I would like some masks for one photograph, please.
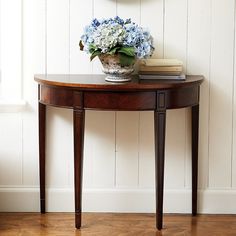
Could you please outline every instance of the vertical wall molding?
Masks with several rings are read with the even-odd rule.
[[[2,79],[2,64],[1,66],[2,62],[1,64],[2,57],[1,59],[2,55],[1,57],[1,50],[0,53],[0,99],[2,99],[2,87],[1,83]],[[1,27],[2,29],[2,22],[1,24],[2,20],[0,16],[0,51],[1,49],[1,36],[2,32]],[[1,0],[0,2],[0,13],[1,11]]]
[[[233,105],[232,110],[233,108],[232,117],[232,122],[233,120],[232,129],[232,160],[231,165],[232,177],[231,181],[233,189],[234,188],[236,187],[236,135],[235,137],[236,129],[236,107],[236,95],[235,97],[236,91],[236,57],[235,59],[236,51],[236,3],[234,3],[234,67],[233,76],[234,74],[233,81]]]
[[[232,98],[232,133],[231,150],[231,187],[235,186],[234,185],[234,151],[235,147],[234,149],[235,131],[235,124],[234,120],[235,116],[235,108],[234,110],[235,102],[235,61],[236,39],[235,30],[236,32],[236,2],[234,2],[234,30],[233,45],[234,49],[233,62],[233,84],[232,89],[233,87]]]
[[[210,160],[209,156],[210,150],[210,133],[209,129],[210,123],[210,101],[211,83],[211,66],[212,62],[211,58],[212,46],[212,0],[210,2],[210,47],[209,64],[209,73],[208,84],[209,82],[208,91],[208,141],[207,139],[208,143],[207,162],[208,160],[207,167],[208,167],[207,174],[207,183],[206,187],[209,188],[209,173],[210,167],[209,169],[210,164]]]

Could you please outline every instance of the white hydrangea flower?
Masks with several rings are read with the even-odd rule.
[[[101,49],[103,53],[105,53],[110,49],[120,43],[124,40],[125,32],[125,31],[121,25],[117,24],[101,24],[103,25],[99,25],[93,35],[94,41],[94,46]]]

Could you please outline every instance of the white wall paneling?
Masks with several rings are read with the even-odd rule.
[[[46,154],[48,158],[46,159],[47,165],[47,173],[46,177],[48,186],[53,187],[51,186],[62,187],[70,187],[70,162],[74,163],[73,162],[73,151],[72,153],[73,148],[72,119],[72,112],[69,110],[64,110],[56,108],[48,108],[47,111],[47,145]],[[65,143],[65,139],[67,140]]]
[[[87,0],[85,5],[83,0],[70,0],[70,66],[70,73],[74,74],[79,73],[91,73],[92,71],[92,64],[89,59],[89,55],[83,52],[79,52],[79,42],[80,38],[83,33],[84,27],[89,24],[92,18],[93,14],[93,1],[91,0]],[[86,12],[86,14],[83,13]]]
[[[155,159],[154,154],[155,156],[154,149],[154,113],[152,112],[140,112],[138,137],[139,137],[138,143],[139,151],[138,156],[139,154],[139,161],[138,172],[139,176],[138,183],[140,188],[154,188],[155,184]]]
[[[2,87],[1,83],[2,73],[1,59],[2,60],[1,56],[2,58],[1,53],[1,44],[2,46],[1,41],[1,34],[2,34],[1,30],[2,26],[1,21],[2,23],[2,19],[0,16],[0,99],[2,99]],[[1,4],[1,0],[0,3],[0,13],[1,11],[1,7],[2,9]]]
[[[141,26],[150,30],[154,40],[154,44],[155,50],[153,56],[153,57],[158,58],[163,58],[164,50],[164,19],[165,15],[164,2],[166,0],[157,0],[159,1],[154,0],[144,1],[146,0],[141,0],[140,3],[140,22]]]
[[[216,1],[212,1],[212,15],[211,19],[212,23],[211,32],[211,50],[210,81],[209,108],[210,106],[209,139],[209,187],[216,188],[224,188],[231,187],[231,181],[232,139],[232,109],[233,77],[234,40],[234,1],[232,0],[226,2],[218,0]]]
[[[92,186],[100,188],[110,188],[114,186],[115,180],[115,112],[87,111],[86,114],[86,131],[85,129],[87,140],[86,138],[85,146],[89,152],[90,156],[86,156],[83,158],[88,159],[92,158],[90,164],[92,165],[86,167],[86,173],[92,177]]]
[[[138,152],[139,144],[138,135],[139,137],[139,112],[117,112],[116,129],[116,183],[117,187],[138,186],[138,175],[139,159],[138,161],[139,156]]]
[[[141,8],[141,2],[140,0],[130,1],[121,0],[117,0],[117,15],[123,18],[128,19],[126,18],[131,18],[133,22],[140,23],[141,19],[141,11],[140,6]]]
[[[68,0],[47,0],[46,11],[47,28],[46,31],[47,39],[46,37],[47,43],[47,73],[69,73],[70,43],[69,38],[70,40],[70,22],[69,17],[70,9],[70,5]]]
[[[236,121],[235,111],[236,107],[235,92],[235,0],[229,0],[131,0],[87,0],[0,0],[0,33],[1,105],[6,98],[5,106],[1,106],[0,127],[0,211],[39,211],[38,190],[37,85],[33,80],[33,75],[37,73],[69,73],[73,74],[102,73],[99,59],[90,64],[89,57],[85,52],[80,52],[78,44],[85,25],[90,23],[93,17],[102,18],[118,15],[124,18],[129,18],[145,27],[149,28],[154,38],[156,50],[154,54],[154,58],[177,58],[183,60],[185,71],[189,74],[201,74],[206,77],[201,89],[200,112],[199,165],[199,211],[203,213],[236,213],[234,201],[235,197],[236,175],[235,133]],[[83,210],[88,211],[143,212],[155,212],[154,202],[154,173],[155,164],[154,151],[153,112],[138,112],[86,111],[84,159],[84,195]],[[47,108],[47,185],[48,211],[73,211],[73,144],[72,111],[55,108]],[[191,136],[190,109],[167,111],[167,120],[165,186],[166,190],[164,208],[166,212],[191,212]],[[23,99],[28,103],[23,110],[12,113],[7,104],[18,104],[14,101]],[[225,206],[219,203],[227,200]],[[9,93],[9,88],[13,88],[14,92]]]
[[[0,185],[6,186],[13,185],[22,185],[22,175],[23,177],[22,168],[22,125],[21,117],[17,114],[9,114],[1,114],[0,119],[0,132],[1,136],[0,149]]]
[[[208,186],[208,160],[209,162],[208,153],[208,137],[209,115],[209,83],[210,69],[211,37],[211,0],[202,0],[198,1],[190,0],[188,2],[188,36],[187,49],[188,47],[187,56],[187,74],[200,74],[204,75],[205,79],[204,83],[201,86],[200,102],[200,106],[199,147],[199,187],[203,189]]]
[[[186,150],[186,113],[185,108],[181,110],[175,110],[167,112],[166,149],[166,186],[169,188],[180,188],[184,187],[185,183],[185,164],[186,156],[185,158]],[[186,45],[187,41],[187,0],[181,1],[177,1],[165,0],[165,8],[164,39],[164,58],[178,58],[184,61],[184,66],[186,69],[186,55],[187,49]],[[173,179],[173,173],[178,173]]]
[[[20,100],[22,97],[22,29],[22,0],[1,0],[0,17],[0,24],[1,32],[0,36],[1,68],[1,95],[2,99],[7,100]]]
[[[27,108],[22,114],[23,118],[22,123],[23,155],[23,184],[29,186],[33,186],[38,184],[38,149],[37,151],[38,143],[38,129],[36,128],[37,120],[37,89],[38,87],[33,80],[34,74],[39,73],[45,73],[45,56],[46,58],[45,41],[46,33],[45,29],[46,3],[45,1],[37,0],[33,1],[29,0],[24,0],[23,9],[24,14],[23,21],[24,30],[23,33],[23,46],[24,50],[23,57],[23,97],[27,102]]]

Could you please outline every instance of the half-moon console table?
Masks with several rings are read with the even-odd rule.
[[[40,193],[41,213],[45,213],[45,153],[46,119],[46,107],[47,105],[73,109],[74,139],[74,167],[75,213],[75,224],[76,228],[81,228],[81,222],[82,190],[83,156],[85,110],[146,111],[154,111],[155,155],[156,187],[156,226],[158,230],[162,229],[163,221],[163,197],[164,175],[164,163],[166,112],[167,109],[174,109],[187,107],[191,107],[192,115],[192,214],[197,215],[197,193],[198,159],[198,141],[199,119],[199,105],[200,85],[203,80],[203,76],[187,76],[186,81],[139,80],[138,76],[134,76],[131,82],[126,83],[116,84],[105,82],[105,75],[36,75],[35,78],[39,85],[38,89],[39,103],[39,152],[40,174]]]

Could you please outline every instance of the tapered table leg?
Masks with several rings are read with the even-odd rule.
[[[42,105],[39,101],[38,107],[39,113],[39,161],[40,187],[40,205],[41,213],[45,213],[45,143],[46,133],[45,135],[46,129],[46,107],[43,103]]]
[[[197,194],[198,176],[198,147],[199,129],[199,105],[197,105],[192,107],[192,214],[194,217],[197,213]]]
[[[84,136],[84,129],[85,115],[85,111],[83,110],[74,110],[74,169],[75,199],[75,225],[78,230],[81,226],[81,220],[82,200],[82,187],[83,167],[83,156]]]
[[[163,198],[164,178],[164,165],[165,157],[164,159],[165,151],[165,137],[166,117],[166,112],[165,110],[163,111],[155,111],[154,114],[155,137],[155,163],[156,183],[156,226],[158,230],[161,230],[163,225]]]

